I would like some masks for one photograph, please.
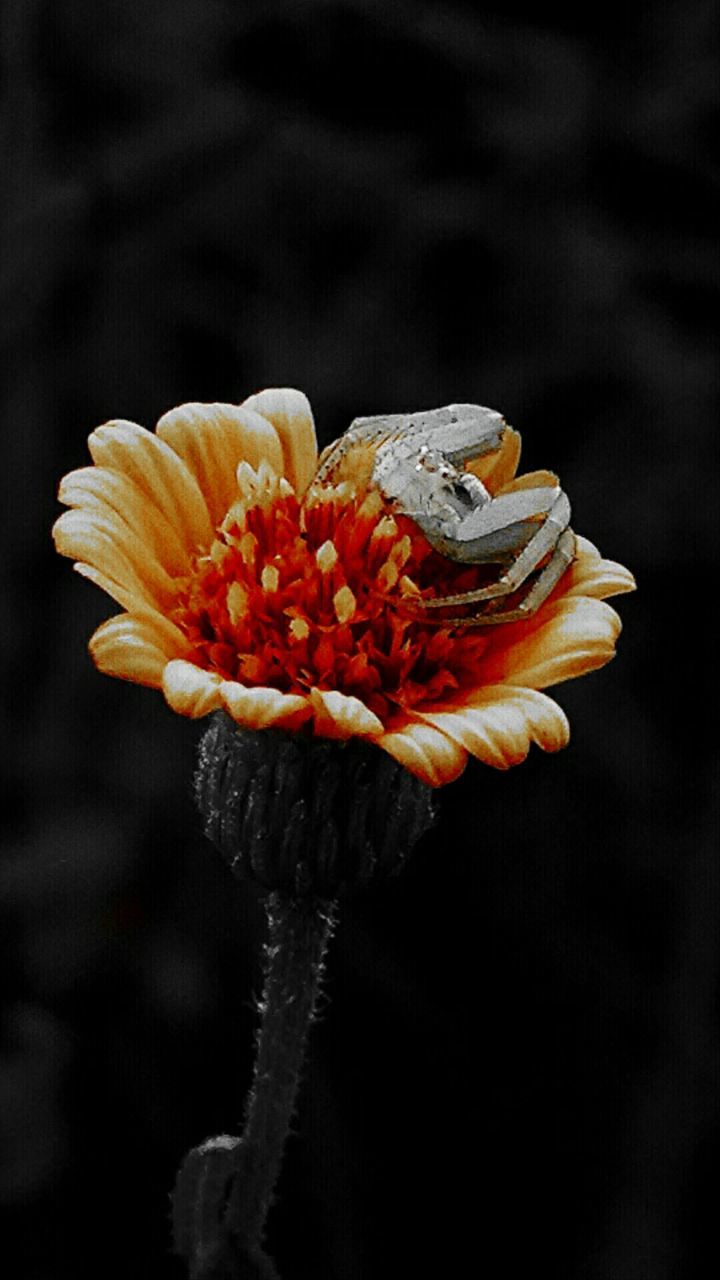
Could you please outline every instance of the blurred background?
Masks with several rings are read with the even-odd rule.
[[[347,900],[329,958],[326,993],[268,1239],[284,1280],[388,1280],[392,1277],[551,1274],[555,1280],[683,1280],[710,1275],[718,1260],[716,1220],[720,1086],[716,984],[720,911],[715,743],[706,728],[717,633],[707,614],[717,498],[708,463],[716,438],[718,375],[710,322],[720,304],[712,136],[718,121],[717,66],[711,55],[716,7],[704,0],[575,9],[560,4],[264,0],[5,0],[2,10],[4,517],[2,573],[5,768],[0,900],[5,998],[0,1033],[0,1193],[14,1280],[183,1278],[169,1248],[168,1193],[186,1148],[238,1123],[250,1071],[264,914],[255,892],[236,885],[202,834],[190,787],[201,726],[171,714],[160,695],[98,675],[85,650],[90,632],[117,608],[53,553],[49,534],[60,475],[87,462],[86,435],[111,416],[147,424],[183,400],[238,401],[265,385],[297,385],[309,395],[324,444],[358,415],[473,401],[497,407],[523,432],[525,466],[557,468],[574,504],[574,526],[636,572],[640,591],[618,602],[626,626],[614,665],[557,692],[574,728],[570,749],[501,774],[475,764],[440,796],[441,819],[400,879]]]

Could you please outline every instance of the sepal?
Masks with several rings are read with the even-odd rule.
[[[295,898],[313,897],[332,898],[351,887],[367,883],[375,874],[390,875],[399,871],[416,842],[431,826],[435,816],[431,789],[385,752],[357,738],[341,742],[290,731],[241,729],[223,712],[216,714],[200,745],[195,785],[197,802],[205,820],[205,834],[215,843],[236,875]]]

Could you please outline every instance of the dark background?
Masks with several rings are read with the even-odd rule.
[[[354,415],[476,400],[501,409],[524,434],[526,467],[557,467],[574,504],[574,526],[637,573],[639,592],[618,602],[626,627],[612,667],[557,691],[574,727],[572,747],[555,759],[538,752],[507,775],[476,765],[441,794],[441,819],[402,878],[346,902],[330,955],[324,1016],[317,1027],[269,1239],[285,1280],[386,1280],[397,1276],[552,1275],[555,1280],[674,1280],[711,1275],[717,1263],[719,890],[712,699],[718,628],[708,610],[717,485],[709,473],[719,387],[709,324],[720,303],[711,141],[719,117],[710,2],[584,7],[484,4],[183,0],[5,0],[3,7],[3,479],[4,842],[0,884],[5,1002],[0,1049],[0,1190],[16,1280],[183,1276],[168,1247],[168,1189],[186,1148],[237,1123],[249,1078],[263,912],[252,890],[237,887],[202,835],[190,792],[199,727],[170,713],[160,695],[97,675],[85,650],[90,632],[115,607],[53,554],[49,534],[58,477],[87,461],[85,439],[95,424],[119,415],[151,426],[165,409],[188,399],[238,401],[264,385],[299,385],[312,399],[322,443],[341,433]]]

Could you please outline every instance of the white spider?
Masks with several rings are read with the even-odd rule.
[[[461,404],[422,412],[355,419],[346,433],[323,453],[313,485],[332,481],[341,463],[346,471],[356,449],[373,458],[370,481],[394,508],[414,521],[437,552],[460,564],[497,566],[497,576],[488,585],[459,594],[413,601],[413,608],[430,611],[456,606],[477,606],[462,617],[437,616],[438,625],[487,625],[511,622],[531,616],[546,599],[575,556],[575,536],[569,527],[570,505],[555,476],[545,471],[527,478],[530,483],[493,497],[482,483],[464,464],[500,450],[508,425],[498,412],[481,406]]]

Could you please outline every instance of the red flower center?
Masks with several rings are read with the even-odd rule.
[[[293,493],[263,495],[251,505],[238,503],[227,516],[209,555],[198,558],[196,571],[179,597],[175,620],[194,645],[193,660],[202,667],[248,686],[269,686],[285,692],[306,694],[312,687],[358,696],[384,723],[393,711],[435,701],[452,690],[478,686],[477,666],[488,645],[487,635],[476,630],[428,625],[411,610],[413,597],[456,594],[486,579],[488,570],[455,565],[436,553],[409,518],[391,513],[377,492],[350,498],[340,490],[325,490],[301,507]]]

